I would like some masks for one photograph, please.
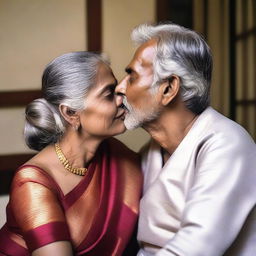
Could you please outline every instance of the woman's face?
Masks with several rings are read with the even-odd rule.
[[[117,84],[117,81],[113,74],[111,69],[105,63],[100,63],[97,74],[96,79],[95,85],[91,88],[86,98],[86,106],[85,110],[81,111],[80,115],[80,119],[82,131],[89,135],[103,138],[113,136],[124,132],[125,128],[124,124],[125,110],[121,108],[122,102],[122,96],[116,95],[115,92],[115,88]]]

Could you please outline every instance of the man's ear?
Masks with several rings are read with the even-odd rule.
[[[180,79],[178,76],[174,75],[173,75],[165,82],[160,85],[161,99],[162,104],[165,106],[169,104],[177,95],[179,91],[180,87]]]
[[[71,108],[63,104],[62,103],[59,107],[59,110],[62,116],[72,127],[76,127],[80,125],[80,118],[77,112],[77,111],[72,110]]]

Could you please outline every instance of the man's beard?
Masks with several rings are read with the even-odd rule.
[[[156,111],[153,107],[148,109],[147,111],[142,111],[138,109],[133,108],[127,101],[127,99],[125,95],[123,99],[123,104],[128,111],[128,112],[125,117],[124,123],[127,129],[130,130],[143,126],[143,125],[156,119],[159,115],[159,111]]]

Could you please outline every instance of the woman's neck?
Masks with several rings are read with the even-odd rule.
[[[71,131],[67,131],[67,132],[61,139],[59,143],[62,151],[65,156],[69,162],[73,167],[86,167],[90,162],[94,156],[100,143],[102,142],[102,139],[96,138],[91,137],[93,136],[80,136],[77,132]]]

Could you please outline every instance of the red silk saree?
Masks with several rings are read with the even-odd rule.
[[[136,225],[142,184],[142,178],[138,165],[138,156],[115,139],[108,139],[101,144],[88,169],[87,175],[69,192],[65,195],[52,177],[38,166],[25,165],[19,168],[14,177],[11,190],[10,201],[7,207],[7,222],[0,231],[0,255],[8,255],[23,256],[28,255],[36,249],[53,242],[65,240],[70,241],[73,247],[74,255],[103,256],[115,256],[122,255]]]

